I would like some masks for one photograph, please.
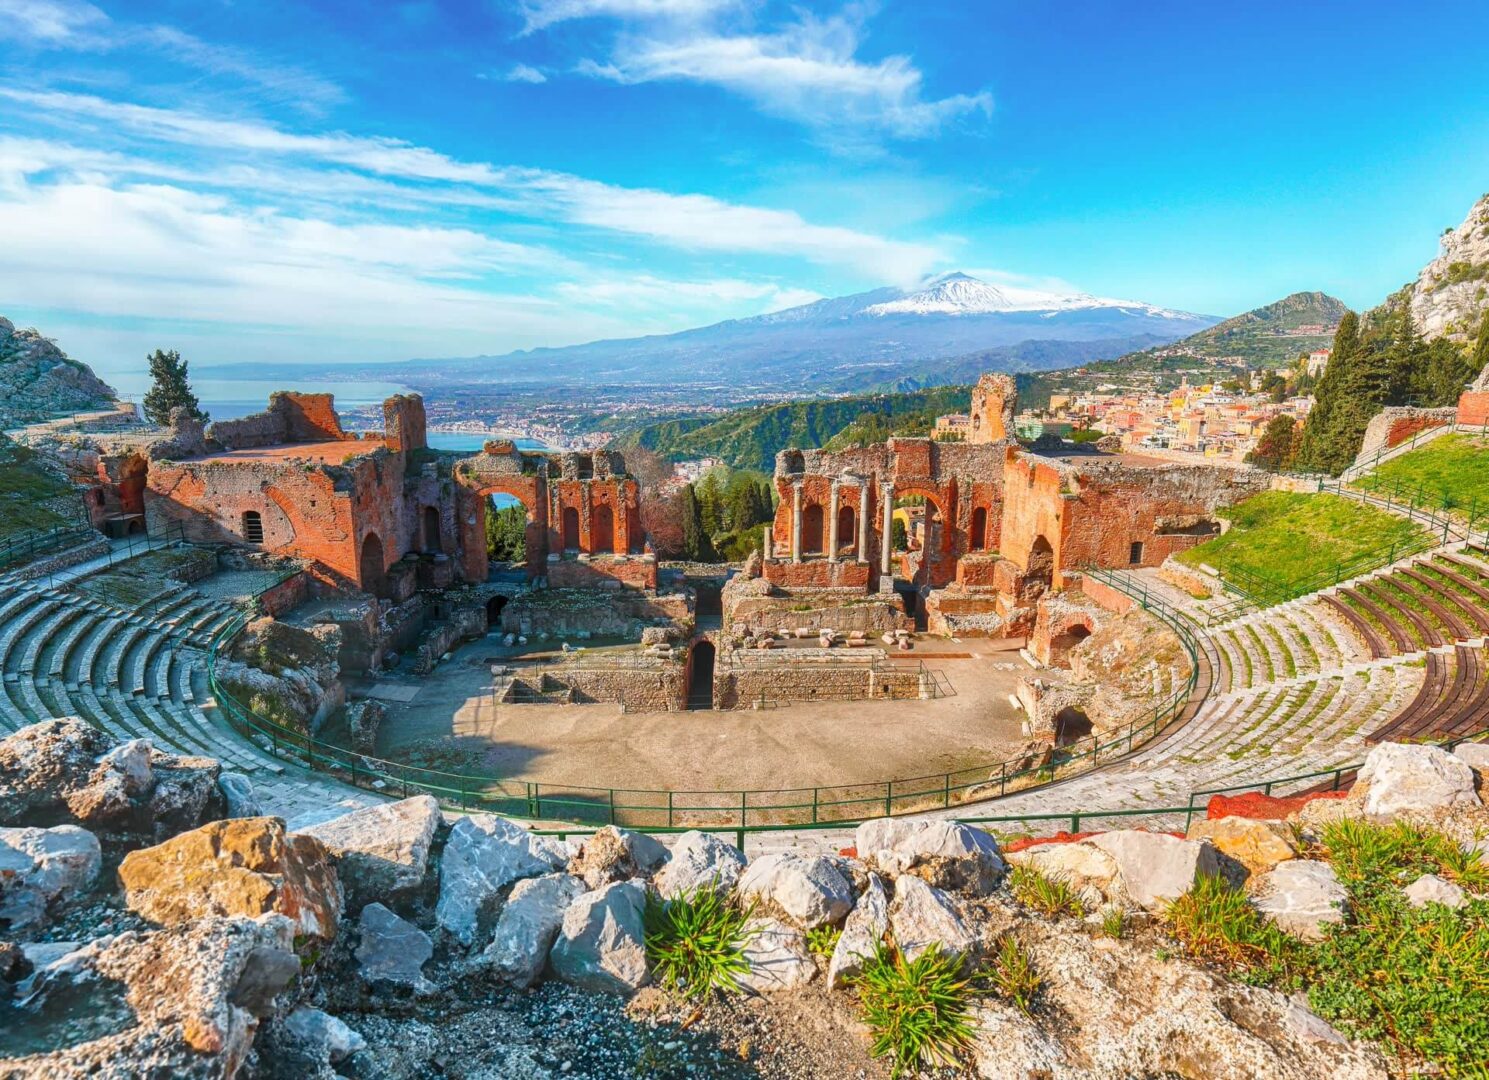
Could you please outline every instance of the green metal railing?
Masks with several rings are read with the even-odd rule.
[[[1088,737],[1068,746],[955,771],[881,781],[778,789],[686,790],[606,788],[516,777],[493,777],[433,769],[380,759],[326,742],[259,716],[231,693],[218,677],[216,661],[247,624],[242,617],[223,628],[208,649],[208,682],[225,719],[237,730],[264,743],[273,754],[334,774],[351,784],[393,794],[430,793],[448,807],[524,818],[621,825],[646,829],[706,828],[745,829],[852,823],[866,818],[914,813],[994,798],[1069,777],[1129,754],[1181,716],[1198,681],[1198,644],[1186,621],[1164,602],[1117,575],[1108,575],[1109,585],[1138,593],[1133,599],[1175,630],[1191,662],[1187,680],[1161,703],[1119,733]]]
[[[0,542],[0,570],[32,561],[40,556],[60,552],[91,538],[101,538],[101,534],[88,525],[63,525],[45,529],[28,530],[10,535]]]

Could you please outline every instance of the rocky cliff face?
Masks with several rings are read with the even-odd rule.
[[[1458,341],[1468,340],[1476,334],[1484,310],[1489,307],[1489,194],[1485,194],[1473,207],[1462,224],[1442,235],[1440,256],[1426,266],[1410,290],[1410,310],[1419,329],[1426,338],[1445,336]]]
[[[95,375],[87,365],[70,358],[54,343],[33,329],[17,330],[12,322],[0,316],[0,423],[13,425],[33,422],[69,412],[106,407],[117,399],[115,391]]]

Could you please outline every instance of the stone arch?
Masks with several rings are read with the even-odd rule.
[[[1067,625],[1051,637],[1049,647],[1049,663],[1068,666],[1067,659],[1071,651],[1094,632],[1089,620],[1083,618]]]
[[[819,503],[810,502],[802,510],[802,537],[801,542],[803,554],[823,554],[825,549],[824,530],[824,509]]]
[[[486,611],[489,631],[500,629],[502,613],[508,602],[509,598],[502,595],[498,595],[490,597],[486,604]]]
[[[578,508],[571,506],[565,506],[561,512],[561,542],[563,550],[567,552],[579,551],[580,546],[580,520]]]
[[[250,544],[261,545],[264,540],[264,527],[261,513],[257,510],[247,510],[242,513],[241,524],[241,532],[244,540]]]
[[[688,705],[690,709],[713,709],[713,684],[716,659],[716,648],[713,642],[706,638],[701,638],[690,646],[688,657]]]
[[[1030,584],[1040,585],[1046,590],[1052,586],[1055,561],[1053,546],[1044,535],[1040,534],[1034,540],[1025,564],[1026,578]]]
[[[386,592],[385,562],[383,545],[377,534],[369,532],[364,538],[361,546],[359,564],[359,575],[362,590],[382,598]]]
[[[615,552],[615,525],[613,508],[607,503],[601,503],[593,508],[591,519],[591,553],[596,554],[609,554]]]
[[[425,553],[436,554],[442,552],[440,514],[438,508],[434,506],[426,506],[422,513],[422,548]]]

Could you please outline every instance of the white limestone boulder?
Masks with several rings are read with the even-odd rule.
[[[831,957],[827,976],[830,989],[841,989],[862,972],[866,961],[873,956],[889,925],[889,900],[881,878],[871,873],[866,887],[846,920]]]
[[[569,861],[568,872],[582,879],[588,889],[593,890],[609,883],[639,877],[648,877],[664,865],[669,857],[665,846],[646,834],[620,829],[612,825],[600,829],[583,842],[578,851]]]
[[[1007,855],[1008,862],[1016,866],[1026,866],[1045,877],[1063,881],[1076,892],[1086,910],[1094,910],[1106,903],[1126,907],[1135,906],[1123,885],[1121,869],[1116,859],[1101,848],[1082,842],[1062,842],[1036,845]]]
[[[896,945],[907,960],[913,961],[934,945],[939,945],[943,953],[969,954],[976,945],[976,938],[949,895],[915,877],[906,875],[896,882],[894,899],[889,908],[889,920]]]
[[[766,993],[793,989],[808,984],[816,975],[816,966],[803,933],[778,919],[750,919],[744,928],[748,939],[741,953],[748,969],[736,979],[741,987],[759,993]]]
[[[854,898],[851,884],[827,857],[808,857],[791,853],[773,853],[761,857],[749,864],[739,878],[737,889],[742,899],[758,901],[768,913],[781,916],[794,925],[804,930],[841,920],[852,910]]]
[[[709,886],[728,892],[734,888],[746,864],[746,859],[738,849],[709,833],[690,831],[680,835],[672,847],[670,858],[654,877],[653,886],[661,896],[671,898]]]
[[[1191,889],[1199,877],[1219,874],[1221,866],[1216,849],[1207,841],[1180,839],[1171,835],[1133,830],[1122,830],[1102,834],[1080,841],[1104,852],[1117,864],[1123,888],[1131,901],[1150,912],[1161,913],[1167,905]]]
[[[494,929],[492,939],[481,955],[481,964],[498,978],[520,988],[530,986],[541,974],[569,906],[585,889],[582,880],[565,872],[526,879],[517,883],[502,908]]]
[[[421,992],[432,990],[432,985],[423,977],[422,968],[433,954],[433,944],[428,934],[380,903],[372,902],[363,907],[358,923],[359,939],[355,952],[359,976],[369,984],[388,983],[412,988]]]
[[[1203,818],[1192,822],[1186,837],[1191,840],[1208,840],[1222,854],[1241,864],[1251,874],[1263,873],[1280,863],[1296,857],[1297,848],[1282,823],[1231,816],[1214,819]]]
[[[417,891],[426,881],[430,848],[442,818],[439,804],[432,796],[422,795],[395,802],[373,805],[308,827],[301,831],[319,839],[336,858],[339,878],[345,891],[347,911],[354,912],[373,900],[388,902]]]
[[[219,775],[217,782],[226,804],[226,816],[232,818],[258,817],[263,815],[263,810],[249,778],[243,774],[234,772],[225,772]]]
[[[101,850],[97,837],[78,826],[62,825],[49,828],[0,828],[0,917],[16,929],[45,924],[50,905],[73,899],[92,886],[101,868]]]
[[[453,826],[440,860],[440,891],[435,915],[439,925],[467,947],[474,942],[482,917],[490,912],[501,890],[521,879],[562,870],[568,854],[536,837],[510,821],[489,815],[473,815],[459,819]]]
[[[1428,874],[1420,877],[1403,891],[1412,908],[1423,908],[1430,904],[1438,904],[1453,909],[1462,908],[1468,901],[1467,895],[1461,887],[1434,874]]]
[[[995,839],[986,832],[955,821],[879,818],[862,823],[856,830],[855,845],[859,858],[892,879],[908,872],[939,888],[956,891],[971,896],[986,896],[995,888],[1006,867]]]
[[[645,985],[649,978],[646,965],[643,918],[646,891],[638,882],[613,882],[600,889],[581,894],[568,907],[549,957],[554,972],[561,978],[585,989],[627,994]]]
[[[1292,860],[1281,864],[1256,879],[1252,901],[1259,911],[1286,933],[1307,941],[1322,940],[1326,925],[1341,923],[1348,895],[1330,865],[1322,861]]]
[[[1357,786],[1365,789],[1363,811],[1372,820],[1385,821],[1407,812],[1430,813],[1459,807],[1480,806],[1481,802],[1474,789],[1474,771],[1465,760],[1436,747],[1412,744],[1381,743],[1368,753],[1358,775]]]

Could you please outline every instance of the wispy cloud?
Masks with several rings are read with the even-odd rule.
[[[144,50],[210,75],[225,77],[256,88],[274,99],[318,111],[346,100],[343,88],[316,73],[274,61],[247,50],[214,44],[169,25],[116,22],[97,6],[78,0],[0,0],[0,40],[16,41],[35,48],[56,49],[93,53]]]
[[[515,83],[542,84],[548,81],[545,73],[537,68],[524,63],[519,63],[503,71],[478,73],[476,77],[483,80],[491,80]]]
[[[556,171],[458,160],[437,151],[395,139],[334,133],[300,134],[259,122],[217,119],[186,112],[113,101],[90,95],[0,87],[0,98],[22,102],[49,113],[82,116],[127,128],[132,133],[214,152],[230,151],[286,159],[299,164],[334,164],[390,180],[428,182],[461,186],[494,196],[509,211],[642,237],[687,250],[787,255],[815,262],[874,271],[885,280],[910,281],[944,260],[941,251],[931,245],[898,241],[851,229],[808,222],[794,211],[730,203],[711,196],[621,187]]]
[[[524,32],[528,33],[564,21],[599,16],[635,19],[693,20],[739,7],[742,0],[525,0],[519,5],[526,20]]]

